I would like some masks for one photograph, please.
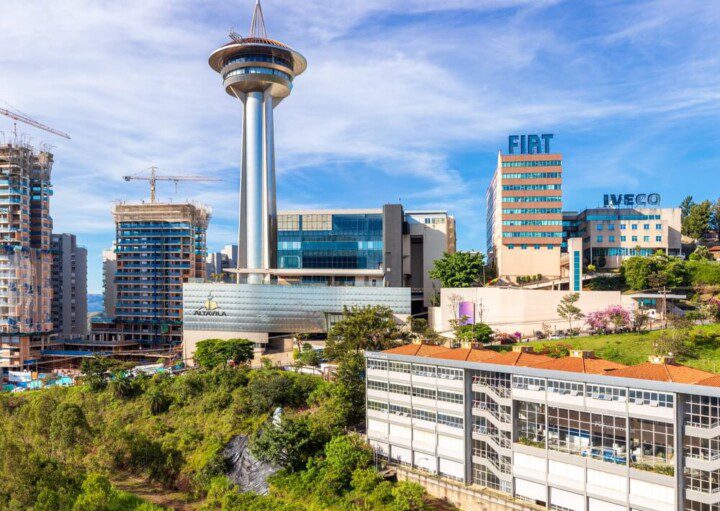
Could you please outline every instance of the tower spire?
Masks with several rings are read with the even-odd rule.
[[[254,38],[260,38],[267,39],[267,32],[260,0],[256,0],[256,4],[255,6],[250,28],[249,37]]]

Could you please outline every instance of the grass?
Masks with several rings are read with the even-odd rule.
[[[649,355],[654,354],[654,343],[662,336],[663,330],[642,333],[633,333],[598,335],[586,337],[575,337],[553,341],[541,340],[521,344],[532,346],[538,349],[555,344],[566,344],[574,349],[593,350],[598,357],[628,365],[638,364],[647,361]],[[688,340],[695,340],[688,343],[687,353],[677,357],[679,362],[695,368],[711,372],[720,373],[720,324],[698,325],[691,329]]]

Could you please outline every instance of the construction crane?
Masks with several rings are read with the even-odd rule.
[[[156,198],[156,181],[170,181],[175,183],[177,190],[177,183],[181,181],[210,182],[221,181],[215,178],[210,178],[202,176],[194,176],[190,175],[186,176],[167,176],[157,175],[157,166],[150,166],[150,176],[130,175],[122,177],[125,181],[138,180],[148,181],[150,184],[150,202],[155,204]]]
[[[67,133],[60,131],[34,120],[23,114],[0,107],[0,114],[4,115],[12,119],[37,128],[56,135],[68,139],[72,138]],[[15,122],[15,134],[17,137],[17,125]]]

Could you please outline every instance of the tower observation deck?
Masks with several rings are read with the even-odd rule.
[[[273,109],[286,97],[290,95],[294,78],[306,70],[307,62],[302,55],[285,44],[267,37],[261,4],[257,0],[248,37],[243,37],[233,32],[230,36],[232,40],[214,51],[209,58],[210,67],[221,75],[226,92],[240,100],[244,104],[239,225],[238,256],[238,267],[252,270],[248,276],[248,283],[261,283],[269,277],[262,271],[276,268],[277,232],[276,188],[274,149]]]

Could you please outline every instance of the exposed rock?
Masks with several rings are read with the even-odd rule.
[[[223,454],[227,461],[229,466],[228,478],[235,484],[239,486],[242,491],[247,492],[252,492],[263,495],[268,493],[268,487],[267,478],[271,475],[277,472],[279,468],[256,460],[248,448],[248,437],[243,435],[238,435],[233,438],[223,450]]]

